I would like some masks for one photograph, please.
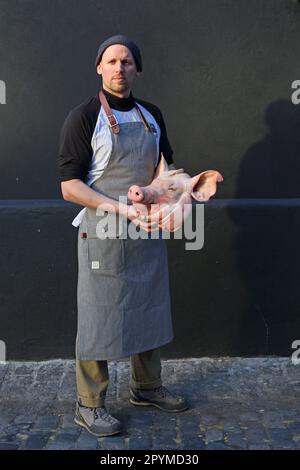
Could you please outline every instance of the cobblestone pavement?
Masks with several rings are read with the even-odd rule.
[[[73,419],[75,404],[75,362],[58,360],[43,362],[10,362],[0,365],[0,449],[98,449],[189,450],[212,449],[300,449],[300,366],[294,366],[289,358],[238,358],[169,360],[161,362],[163,383],[170,390],[184,395],[189,401],[191,409],[177,414],[166,413],[154,407],[136,407],[130,404],[128,383],[130,370],[128,361],[109,361],[110,381],[106,403],[110,413],[121,420],[125,429],[122,434],[98,439],[74,423]]]

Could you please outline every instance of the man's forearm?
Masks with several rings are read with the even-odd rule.
[[[119,201],[117,201],[99,193],[89,187],[89,186],[79,179],[75,179],[60,183],[61,187],[63,198],[68,201],[87,207],[93,208],[95,209],[99,208],[104,211],[119,213],[125,213],[127,208],[126,204],[119,204]]]

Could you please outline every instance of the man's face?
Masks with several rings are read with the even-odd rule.
[[[97,67],[97,73],[102,76],[103,88],[115,95],[121,97],[128,97],[130,93],[132,85],[136,77],[139,73],[137,71],[135,62],[130,49],[123,45],[116,44],[109,47],[103,53],[101,61]]]

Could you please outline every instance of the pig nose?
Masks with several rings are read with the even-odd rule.
[[[128,195],[129,199],[135,202],[140,202],[144,199],[144,195],[142,190],[139,186],[135,185],[134,185],[129,188]]]

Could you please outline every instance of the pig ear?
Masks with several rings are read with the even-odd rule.
[[[167,171],[168,171],[168,165],[163,155],[163,153],[161,153],[161,156],[160,161],[155,171],[154,177],[153,179],[157,178],[159,176],[163,173]]]
[[[168,176],[173,176],[177,174],[183,173],[185,172],[183,168],[181,168],[179,169],[169,170],[167,173]]]
[[[209,200],[216,192],[217,188],[217,183],[223,182],[223,177],[218,171],[214,170],[207,170],[191,178],[192,190],[192,197],[196,200],[200,202],[205,202]]]
[[[179,173],[184,173],[184,169],[181,168],[181,169],[170,170],[168,169],[168,165],[163,155],[163,153],[161,153],[161,156],[160,161],[156,169],[153,179],[154,179],[164,174],[164,176],[172,176]]]

